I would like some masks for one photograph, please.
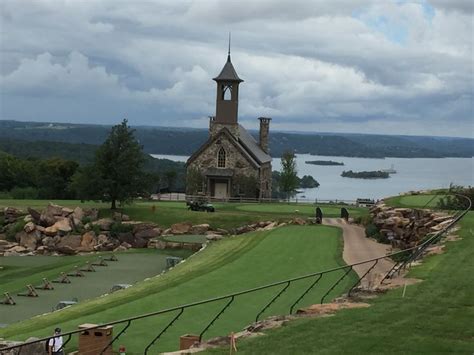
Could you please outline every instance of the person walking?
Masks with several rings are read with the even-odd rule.
[[[64,355],[63,346],[63,338],[61,335],[61,330],[60,328],[56,328],[54,332],[54,337],[50,338],[48,342],[48,354],[51,355]]]

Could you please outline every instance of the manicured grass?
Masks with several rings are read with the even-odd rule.
[[[101,323],[218,296],[295,276],[336,267],[343,264],[340,256],[342,244],[341,231],[336,228],[324,226],[290,226],[269,231],[259,232],[228,238],[210,245],[202,252],[194,255],[171,271],[158,277],[139,283],[132,288],[78,305],[57,313],[31,319],[0,330],[0,337],[24,339],[34,335],[45,336],[56,326],[60,326],[65,330],[71,330],[83,323]],[[283,286],[279,286],[269,290],[265,290],[236,298],[235,302],[219,319],[205,336],[209,337],[235,331],[252,322],[258,312]],[[179,336],[186,333],[199,333],[227,301],[221,301],[186,310],[179,321],[172,327],[152,350],[154,352],[177,349]],[[142,354],[144,347],[175,314],[144,319],[133,323],[119,343],[127,345],[127,354]],[[305,280],[293,284],[263,316],[287,313],[290,305],[313,280]],[[324,292],[344,273],[340,272],[327,275],[321,279],[320,284],[301,301],[301,306],[318,302]],[[351,274],[329,295],[328,300],[344,291],[355,282],[355,274]],[[116,332],[122,327],[117,325]]]
[[[161,237],[161,238],[166,241],[176,242],[195,243],[199,243],[201,244],[206,242],[207,240],[206,235],[173,235],[175,236],[171,236]]]
[[[216,212],[212,213],[193,211],[188,210],[185,202],[167,201],[157,201],[155,202],[138,202],[124,207],[123,212],[127,214],[134,220],[150,221],[156,223],[165,228],[179,222],[188,221],[194,224],[208,223],[214,228],[222,228],[230,230],[253,222],[271,220],[285,221],[297,217],[305,218],[315,216],[315,206],[306,204],[251,204],[229,203],[215,203]],[[89,202],[83,204],[79,201],[70,200],[66,201],[52,201],[63,206],[73,207],[77,206],[98,208],[102,217],[112,215],[108,204]],[[0,200],[0,207],[11,206],[25,209],[29,206],[39,209],[47,205],[50,201],[42,200]],[[340,206],[321,205],[326,217],[338,217],[340,213]],[[364,208],[349,207],[349,211],[352,216],[367,214],[368,210]],[[296,214],[295,210],[300,210]]]
[[[315,216],[316,205],[301,204],[285,204],[241,204],[236,207],[237,210],[255,212],[260,212],[276,214],[293,214],[294,216],[298,216],[298,214]],[[361,208],[345,206],[323,205],[317,205],[320,207],[323,213],[323,216],[332,217],[340,217],[341,207],[345,207],[348,211],[350,215],[359,216],[362,212]]]
[[[87,261],[93,262],[98,260],[98,254],[79,256],[36,256],[32,257],[16,256],[0,258],[0,296],[5,292],[9,292],[18,304],[13,307],[2,306],[0,323],[11,323],[27,319],[33,316],[49,312],[56,306],[59,301],[76,299],[83,301],[109,292],[113,285],[121,283],[130,284],[161,273],[166,267],[166,255],[177,255],[184,257],[191,255],[191,251],[159,250],[146,249],[138,251],[129,251],[118,254],[119,262],[107,262],[108,267],[95,267],[96,272],[85,272],[85,277],[70,277],[71,284],[53,284],[55,289],[50,291],[38,290],[39,297],[35,298],[15,296],[20,291],[25,291],[27,284],[42,285],[42,279],[46,278],[50,281],[57,279],[61,272],[67,273],[74,270],[74,266],[83,267]]]
[[[386,202],[390,205],[398,207],[426,208],[436,208],[438,202],[444,195],[425,194],[423,195],[415,195],[397,196],[386,199]]]
[[[472,252],[474,248],[474,213],[470,212],[461,222],[460,241],[447,242],[445,254],[428,257],[421,266],[415,267],[407,276],[424,279],[421,283],[407,287],[405,297],[402,296],[403,289],[396,289],[371,301],[372,306],[366,309],[358,309],[341,311],[332,317],[315,319],[304,319],[292,322],[282,328],[268,332],[265,336],[239,342],[238,347],[239,354],[372,354],[436,354],[449,353],[472,354],[474,347],[474,264],[472,260]],[[219,349],[207,353],[227,353],[229,349]]]

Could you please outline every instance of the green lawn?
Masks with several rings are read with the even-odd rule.
[[[214,228],[232,229],[247,224],[259,221],[272,220],[284,221],[296,217],[306,218],[315,215],[315,206],[307,204],[251,204],[229,203],[215,203],[216,212],[212,213],[193,211],[188,210],[185,202],[168,201],[158,201],[154,202],[136,202],[125,207],[123,211],[135,220],[149,221],[154,222],[165,228],[177,222],[189,221],[194,224],[208,223]],[[101,216],[110,216],[111,212],[108,204],[91,202],[84,203],[72,200],[51,201],[62,206],[72,207],[77,206],[99,208]],[[39,209],[47,205],[50,201],[42,200],[0,200],[0,207],[11,206],[25,209],[29,206]],[[340,206],[328,205],[320,205],[326,217],[338,217],[340,213]],[[367,214],[368,210],[364,208],[350,207],[349,211],[352,216]]]
[[[101,323],[226,294],[291,277],[335,267],[343,264],[341,257],[342,237],[339,229],[326,226],[289,226],[269,231],[252,233],[230,238],[211,244],[203,251],[190,257],[187,261],[165,274],[137,284],[133,288],[77,305],[63,311],[21,322],[0,330],[0,337],[22,339],[33,335],[46,336],[56,325],[65,330],[72,330],[82,323]],[[235,302],[215,324],[205,336],[209,337],[239,330],[245,325],[251,323],[257,313],[282,286],[261,291],[237,298]],[[190,333],[199,333],[226,301],[188,309],[182,317],[165,335],[152,352],[177,349],[179,335]],[[141,354],[147,341],[152,339],[175,314],[139,320],[129,328],[119,343],[127,345],[127,354]],[[312,280],[305,280],[293,284],[263,316],[287,313],[291,304]],[[300,305],[307,305],[317,302],[329,286],[341,276],[342,271],[322,277],[318,287],[307,295]],[[352,273],[329,295],[328,300],[346,290],[356,279]],[[122,327],[116,326],[116,332]]]
[[[206,242],[207,240],[206,235],[175,235],[173,236],[159,237],[166,241],[176,242],[193,243],[198,243],[202,244]]]
[[[76,299],[83,301],[109,292],[112,286],[119,283],[130,284],[161,273],[166,267],[166,256],[175,255],[186,257],[190,255],[191,251],[160,250],[144,249],[140,251],[132,250],[118,254],[119,262],[108,262],[108,267],[95,267],[96,272],[85,273],[85,277],[78,278],[70,277],[71,284],[63,284],[53,283],[55,289],[50,291],[38,290],[39,297],[35,298],[15,296],[18,292],[26,290],[25,284],[41,285],[44,277],[51,281],[58,278],[61,272],[71,272],[75,266],[83,267],[87,261],[93,262],[98,260],[98,255],[70,256],[38,256],[32,257],[16,256],[0,258],[0,296],[5,292],[9,292],[18,304],[13,307],[2,306],[2,315],[0,323],[12,323],[51,311],[59,301]]]
[[[427,354],[440,354],[447,353],[472,354],[474,349],[474,263],[472,257],[474,246],[474,212],[470,212],[461,222],[460,241],[446,243],[446,253],[425,259],[422,265],[412,269],[408,276],[423,279],[422,283],[406,287],[406,296],[402,298],[402,289],[396,289],[371,301],[372,306],[366,309],[343,310],[332,317],[314,319],[303,319],[291,322],[286,326],[276,330],[267,332],[266,336],[238,342],[238,354]],[[207,353],[227,353],[229,349],[219,349]]]
[[[426,194],[422,195],[408,195],[391,197],[385,200],[390,205],[398,207],[427,208],[436,208],[438,201],[445,196],[441,194],[437,196],[433,194]]]
[[[314,216],[316,206],[307,204],[286,204],[282,203],[280,204],[240,204],[235,208],[241,211],[277,214],[291,214],[295,216],[302,215],[307,215]],[[321,209],[323,213],[323,216],[332,217],[340,217],[340,213],[341,207],[345,207],[348,211],[350,215],[357,216],[361,214],[362,210],[361,208],[345,206],[323,205],[318,205]]]

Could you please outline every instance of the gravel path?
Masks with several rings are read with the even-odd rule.
[[[343,232],[344,243],[343,256],[344,261],[348,264],[352,264],[381,256],[386,254],[390,251],[390,247],[387,245],[378,243],[366,237],[364,228],[360,226],[347,223],[343,218],[323,218],[323,225],[334,226],[341,228]],[[367,277],[363,280],[363,284],[376,282],[377,278],[380,282],[381,275],[384,275],[390,270],[394,264],[392,260],[387,258],[379,260],[377,264]],[[366,263],[368,264],[358,265],[353,268],[359,276],[363,276],[374,263]]]

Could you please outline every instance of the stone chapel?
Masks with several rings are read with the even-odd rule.
[[[231,198],[271,198],[272,173],[271,158],[268,145],[269,129],[271,118],[259,117],[260,127],[258,143],[247,130],[238,123],[239,86],[243,81],[237,74],[232,63],[229,51],[226,63],[218,76],[213,79],[217,85],[216,110],[215,116],[210,116],[209,127],[209,136],[206,142],[188,159],[186,164],[187,174],[187,184],[186,193],[190,195],[203,194],[216,198],[226,199]]]

